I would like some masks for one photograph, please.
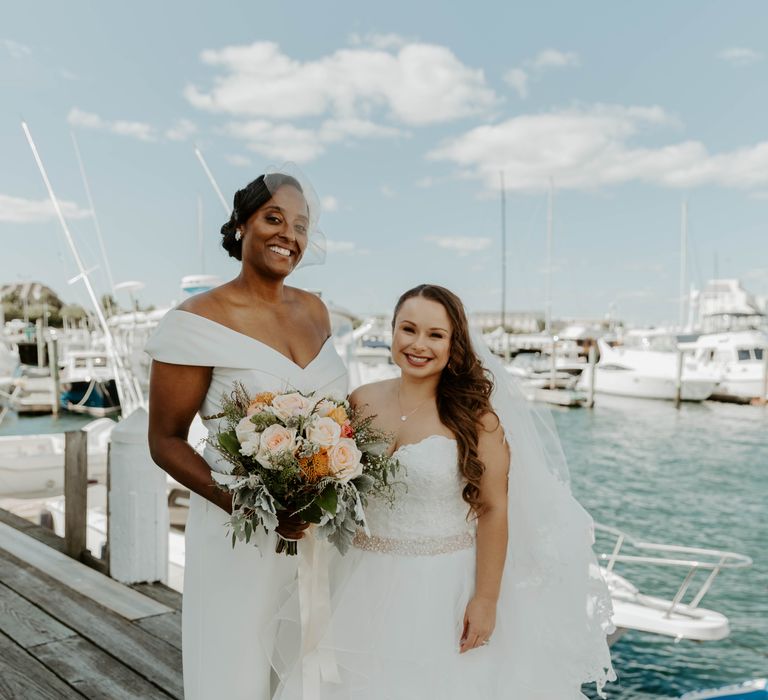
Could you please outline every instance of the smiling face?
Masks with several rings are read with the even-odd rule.
[[[448,314],[444,306],[438,302],[419,296],[414,296],[406,300],[399,309],[394,322],[392,345],[392,356],[395,363],[401,368],[402,372],[416,378],[425,378],[437,375],[446,367],[450,358],[452,329]]]
[[[285,277],[297,266],[307,246],[309,222],[309,214],[306,200],[300,191],[288,184],[277,189],[271,198],[250,217],[242,229],[243,253],[243,262],[253,265],[263,273],[272,276]]]

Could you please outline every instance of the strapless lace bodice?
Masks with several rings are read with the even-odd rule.
[[[397,479],[406,483],[407,491],[399,488],[396,501],[393,507],[379,499],[370,499],[365,512],[371,536],[396,540],[410,540],[424,538],[448,538],[473,533],[473,525],[467,520],[468,506],[462,497],[463,481],[457,466],[457,452],[455,440],[438,435],[433,435],[417,443],[401,446],[394,455],[404,467]]]

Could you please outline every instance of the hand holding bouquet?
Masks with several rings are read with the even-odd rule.
[[[259,527],[268,532],[277,530],[280,517],[296,522],[316,524],[318,536],[327,538],[342,554],[347,551],[358,528],[365,528],[364,504],[368,495],[375,494],[393,501],[399,463],[376,450],[386,439],[385,435],[371,427],[373,417],[359,418],[346,401],[331,397],[317,397],[299,392],[277,393],[264,392],[251,397],[242,384],[236,384],[232,394],[223,398],[221,417],[224,421],[219,433],[208,440],[233,467],[234,481],[224,487],[233,494],[233,510],[230,520],[233,547],[237,540],[248,542]],[[297,542],[278,535],[277,553],[297,554]]]

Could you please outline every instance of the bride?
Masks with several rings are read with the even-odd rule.
[[[275,535],[260,533],[259,548],[240,546],[232,548],[226,527],[232,506],[231,495],[215,485],[230,480],[228,464],[208,445],[202,457],[186,442],[189,428],[196,411],[202,416],[210,435],[217,434],[221,397],[230,393],[237,381],[252,395],[292,388],[307,393],[346,394],[346,368],[333,346],[328,310],[317,296],[285,284],[286,277],[317,248],[319,203],[310,186],[285,172],[272,172],[260,176],[235,194],[231,219],[221,228],[223,248],[242,264],[236,279],[191,299],[166,314],[145,348],[153,359],[150,390],[149,443],[154,461],[192,492],[187,526],[182,629],[184,687],[186,700],[262,700],[270,697],[270,681],[274,660],[274,620],[285,590],[296,578],[298,558],[275,555]],[[284,517],[277,530],[282,536],[300,538],[304,524]]]
[[[369,533],[357,532],[353,550],[333,569],[333,618],[320,645],[333,668],[319,688],[302,687],[301,663],[284,679],[275,698],[293,700],[302,697],[343,700],[574,700],[582,698],[581,683],[595,681],[600,693],[605,682],[614,678],[605,635],[610,629],[610,599],[591,550],[591,519],[571,496],[564,459],[552,426],[535,415],[510,384],[503,369],[480,340],[472,340],[461,301],[442,286],[421,285],[404,293],[396,305],[393,322],[392,355],[402,377],[359,387],[350,398],[355,408],[375,417],[376,426],[393,435],[392,450],[407,472],[395,506],[371,500],[366,509]],[[290,629],[291,614],[286,607],[282,629]]]

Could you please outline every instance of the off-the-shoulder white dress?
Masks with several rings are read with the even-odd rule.
[[[261,535],[258,548],[240,543],[233,549],[226,529],[227,513],[206,500],[192,493],[186,533],[186,553],[182,620],[185,700],[263,700],[269,698],[270,666],[274,652],[275,614],[283,605],[297,571],[297,558],[274,554],[274,536]],[[295,390],[345,396],[347,389],[347,370],[329,338],[315,358],[303,368],[270,346],[213,321],[189,312],[173,309],[165,316],[148,342],[145,349],[154,360],[175,364],[213,367],[210,386],[200,411],[200,416],[211,416],[219,412],[221,396],[230,393],[235,382],[240,382],[251,392]],[[230,465],[207,445],[204,454],[216,481],[226,481]],[[207,420],[208,434],[216,434],[218,420]]]

